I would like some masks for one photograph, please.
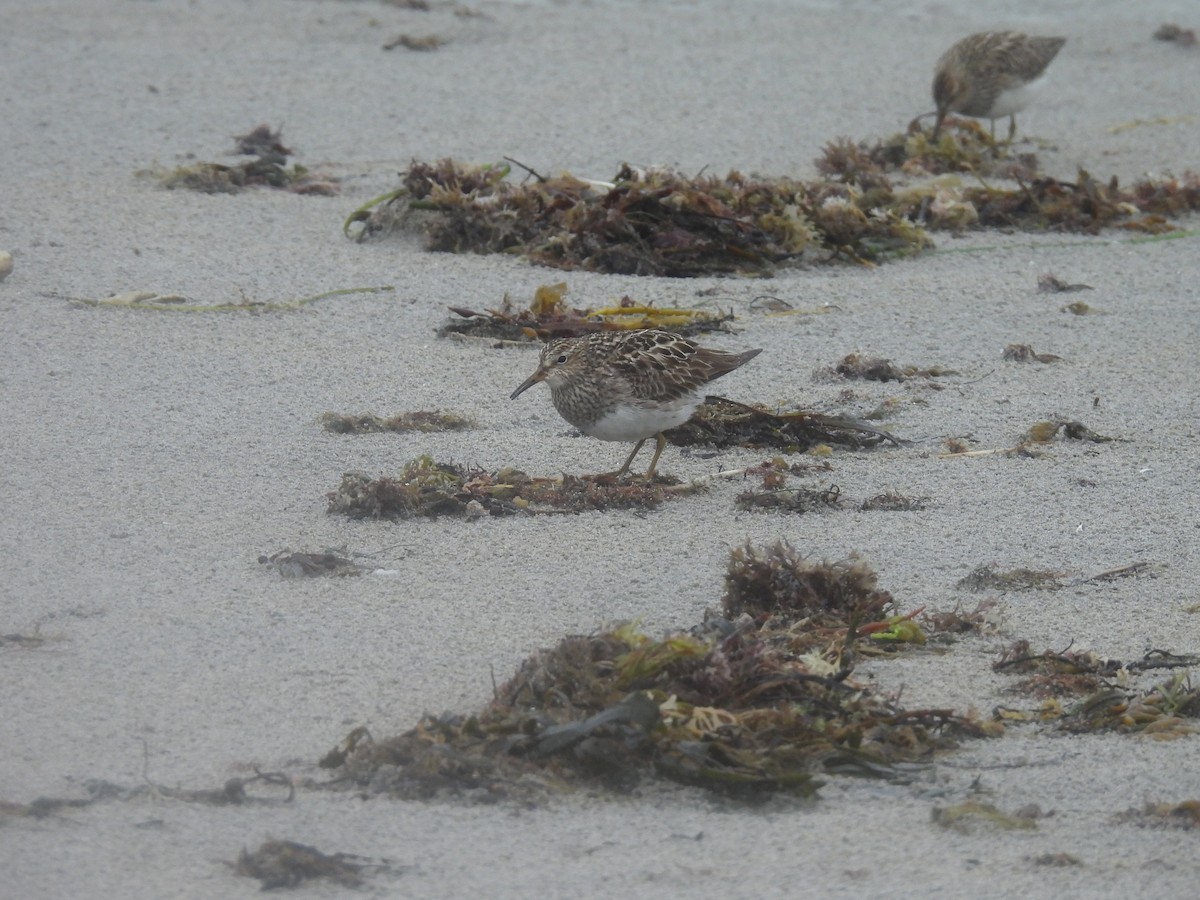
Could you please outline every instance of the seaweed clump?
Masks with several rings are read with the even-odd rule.
[[[1127,662],[1103,658],[1089,651],[1055,650],[1033,653],[1026,641],[1019,641],[1004,651],[993,670],[1026,675],[1013,687],[1014,692],[1029,694],[1044,700],[1035,717],[1042,721],[1057,721],[1060,728],[1073,733],[1111,731],[1140,734],[1159,739],[1170,739],[1200,731],[1190,720],[1200,719],[1200,689],[1193,686],[1189,671],[1200,664],[1200,654],[1174,654],[1159,650],[1150,651],[1141,659]],[[1125,686],[1132,674],[1161,669],[1178,670],[1167,680],[1140,691]],[[1059,700],[1065,697],[1079,697],[1071,706],[1065,708]],[[1008,713],[1008,719],[1029,718],[1020,713]]]
[[[692,446],[700,444],[721,448],[735,447],[770,448],[789,453],[805,452],[821,446],[835,445],[856,449],[875,447],[886,441],[898,446],[901,441],[885,431],[858,421],[799,411],[777,414],[761,406],[744,404],[718,396],[707,396],[705,402],[689,421],[663,434],[674,446]]]
[[[285,840],[268,840],[252,853],[244,848],[233,867],[236,874],[259,879],[263,890],[295,887],[310,879],[324,878],[346,887],[358,887],[364,883],[360,873],[364,866],[357,858],[342,853],[326,854],[311,846]]]
[[[569,287],[565,282],[539,286],[529,307],[517,307],[506,293],[501,308],[479,311],[451,305],[450,311],[459,317],[438,329],[438,336],[460,335],[523,342],[538,338],[572,337],[600,330],[629,330],[651,328],[670,331],[687,336],[727,329],[727,323],[735,319],[732,312],[639,305],[626,294],[618,305],[595,309],[570,307],[564,299]]]
[[[369,570],[340,553],[328,550],[319,552],[292,551],[280,551],[273,554],[259,556],[258,560],[260,564],[274,566],[284,578],[313,577],[341,577],[358,576]]]
[[[260,125],[246,134],[235,137],[235,149],[238,154],[253,156],[251,160],[235,165],[210,162],[201,162],[179,167],[158,175],[160,183],[168,189],[187,189],[211,194],[224,193],[236,193],[248,187],[262,186],[286,190],[293,193],[331,195],[338,193],[337,180],[329,176],[310,172],[306,167],[293,163],[290,167],[286,164],[292,151],[283,145],[280,130],[272,131],[268,125]]]
[[[900,366],[887,359],[867,356],[857,353],[849,353],[833,367],[836,374],[845,378],[868,380],[885,382],[892,381],[902,382],[914,378],[934,378],[957,374],[955,370],[937,366],[926,367],[912,366]]]
[[[935,230],[960,231],[967,227],[1010,228],[1095,233],[1109,226],[1157,234],[1175,229],[1168,220],[1200,209],[1200,176],[1193,173],[1139,181],[1124,189],[1115,176],[1104,182],[1080,168],[1074,181],[1060,180],[1041,171],[1035,154],[1006,154],[978,121],[950,118],[936,141],[914,121],[907,132],[872,144],[843,138],[829,144],[815,163],[824,176],[859,186],[870,201],[891,214]],[[967,173],[983,178],[1001,178],[1016,183],[1015,188],[965,184],[956,173]],[[893,188],[888,176],[901,175],[928,179],[911,187]]]
[[[409,432],[426,433],[467,430],[475,424],[469,417],[438,411],[412,411],[385,418],[369,413],[358,415],[340,414],[327,412],[319,418],[326,430],[340,434],[356,434],[390,432],[404,433]]]
[[[363,473],[345,473],[338,489],[327,495],[329,512],[356,518],[379,518],[399,520],[421,517],[453,516],[471,518],[552,512],[578,512],[617,509],[654,509],[667,500],[697,489],[664,476],[648,480],[620,481],[602,476],[563,476],[552,478],[536,478],[509,467],[495,472],[448,463],[440,463],[425,455],[408,462],[398,476],[373,478]]]
[[[339,771],[339,780],[404,797],[430,797],[447,792],[488,803],[507,797],[527,798],[576,784],[624,791],[651,776],[757,801],[781,791],[808,797],[820,787],[820,772],[903,779],[905,766],[955,744],[956,737],[987,734],[984,725],[946,710],[910,710],[851,677],[855,648],[875,644],[875,633],[898,617],[884,618],[894,601],[878,587],[875,573],[859,559],[830,563],[806,559],[785,544],[759,549],[747,545],[731,554],[722,609],[693,629],[651,638],[629,623],[590,635],[569,637],[527,659],[478,715],[425,716],[412,731],[379,742],[358,728],[321,763]]]
[[[887,210],[852,184],[746,176],[734,171],[723,178],[711,176],[687,177],[665,169],[636,170],[626,164],[617,172],[612,183],[584,181],[567,174],[518,184],[507,181],[509,165],[464,166],[449,159],[433,164],[413,161],[400,187],[355,211],[344,225],[347,234],[359,239],[393,230],[417,212],[432,213],[423,223],[428,249],[455,252],[518,252],[546,266],[621,274],[687,277],[723,274],[771,275],[780,265],[838,258],[861,262],[921,250],[930,244],[921,228]]]

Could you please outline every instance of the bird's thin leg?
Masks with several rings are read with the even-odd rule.
[[[656,448],[650,465],[646,473],[646,478],[651,479],[654,477],[658,460],[666,444],[666,439],[663,433],[659,432],[656,437]]]
[[[612,475],[617,478],[627,473],[631,464],[639,451],[645,442],[646,437],[637,442],[631,453],[621,468]],[[654,459],[657,460],[657,453]]]

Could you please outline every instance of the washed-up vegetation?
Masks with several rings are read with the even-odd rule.
[[[1115,177],[1100,180],[1080,168],[1072,181],[1042,173],[1035,154],[1006,155],[977,121],[950,119],[937,139],[914,122],[909,131],[874,143],[840,138],[829,143],[816,163],[822,177],[813,180],[741,174],[686,176],[670,170],[621,167],[610,182],[584,180],[568,174],[546,177],[514,161],[469,166],[447,158],[435,163],[413,160],[398,187],[355,210],[343,225],[348,236],[360,241],[419,223],[429,250],[461,253],[519,253],[538,263],[568,270],[675,277],[732,274],[766,276],[782,267],[839,261],[868,264],[932,247],[928,232],[989,228],[1095,233],[1113,226],[1157,235],[1175,229],[1170,220],[1200,209],[1200,175],[1145,177],[1124,188]],[[509,180],[514,164],[532,176],[522,183]],[[984,179],[1003,179],[1004,187]]]
[[[210,194],[239,192],[248,187],[269,187],[301,194],[335,195],[340,191],[337,179],[327,174],[313,172],[299,164],[288,165],[288,157],[294,153],[283,144],[280,130],[272,130],[268,125],[259,125],[246,134],[235,137],[235,149],[238,154],[252,156],[251,160],[236,164],[201,162],[180,166],[170,171],[150,171],[165,188],[191,190]]]
[[[981,721],[943,709],[907,709],[852,676],[858,655],[890,653],[921,642],[911,616],[896,615],[893,597],[878,587],[876,574],[858,558],[832,563],[808,559],[783,542],[765,547],[743,546],[730,553],[722,607],[692,629],[651,638],[631,623],[568,639],[529,657],[480,713],[426,716],[410,732],[380,740],[357,728],[321,762],[345,784],[402,797],[462,796],[484,802],[509,797],[526,798],[583,784],[624,791],[645,778],[664,778],[745,799],[760,799],[782,791],[807,796],[819,789],[821,772],[904,780],[907,767],[967,737],[995,732]]]
[[[575,308],[566,303],[567,283],[560,283],[538,286],[533,299],[527,307],[518,307],[506,293],[500,308],[480,311],[454,306],[448,307],[456,317],[437,331],[440,338],[453,334],[515,342],[577,336],[598,330],[630,330],[651,328],[670,331],[687,336],[727,329],[727,324],[735,318],[732,312],[640,305],[626,294],[617,305],[597,308]]]

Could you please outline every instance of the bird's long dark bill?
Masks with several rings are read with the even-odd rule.
[[[545,379],[545,372],[539,368],[510,395],[510,399],[515,399],[523,392],[535,384]]]

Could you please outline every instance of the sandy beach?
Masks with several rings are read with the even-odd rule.
[[[53,0],[0,4],[0,247],[15,264],[0,286],[0,684],[0,894],[15,897],[252,897],[261,887],[227,865],[272,837],[386,862],[356,889],[323,879],[303,883],[303,896],[534,897],[1195,897],[1200,877],[1197,830],[1120,816],[1132,808],[1200,800],[1199,736],[1073,735],[1031,723],[934,758],[906,784],[830,776],[813,802],[782,797],[754,806],[649,781],[631,795],[569,794],[535,807],[408,801],[344,791],[255,787],[256,804],[193,803],[183,796],[264,770],[322,781],[316,762],[358,725],[381,737],[407,731],[424,712],[475,711],[532,651],[624,619],[651,634],[693,625],[720,602],[730,549],[783,539],[818,559],[861,555],[904,612],[994,601],[995,632],[864,663],[855,674],[910,706],[975,711],[1035,705],[991,666],[1012,641],[1135,661],[1151,650],[1200,653],[1198,528],[1200,272],[1195,215],[1175,240],[1115,229],[1095,235],[968,231],[904,261],[783,268],[774,278],[645,278],[541,268],[517,256],[428,253],[415,233],[355,244],[341,230],[353,209],[393,188],[412,159],[486,163],[510,156],[539,171],[610,180],[621,164],[812,178],[820,149],[833,138],[883,139],[929,109],[933,62],[959,36],[995,26],[1068,37],[1045,92],[1017,121],[1047,173],[1131,179],[1200,169],[1199,50],[1153,40],[1161,23],[1200,27],[1194,3],[942,2],[433,2],[425,11],[369,0]],[[347,472],[394,473],[415,456],[550,475],[615,469],[628,448],[580,436],[555,413],[544,386],[507,399],[536,366],[536,351],[437,338],[451,306],[490,309],[562,280],[577,307],[620,301],[733,309],[734,327],[704,344],[763,353],[718,384],[736,400],[857,416],[895,399],[886,427],[909,443],[830,456],[831,471],[803,476],[856,502],[887,490],[930,499],[921,512],[737,512],[735,480],[648,512],[394,522],[329,516],[326,496]],[[232,195],[164,190],[149,173],[207,159],[232,164],[233,137],[264,123],[281,129],[297,163],[340,180],[335,197],[256,188]],[[324,430],[321,414],[437,410],[473,418],[466,432],[346,436]],[[1055,440],[1042,455],[941,458],[951,437],[976,450],[1012,447],[1035,421],[1079,421],[1113,442]],[[355,578],[282,578],[260,555],[329,548],[362,555],[378,573]],[[971,799],[1042,810],[1035,829],[945,829],[931,811]],[[951,377],[848,383],[830,372],[851,351],[955,371]],[[1061,572],[1062,590],[967,593],[957,583],[979,565]],[[763,461],[763,452],[666,448],[659,469],[686,481]],[[293,304],[289,310],[163,312],[84,303],[136,291],[204,304]],[[37,798],[86,798],[90,783],[167,787],[32,815]],[[1063,357],[1051,365],[1002,360],[1010,343]],[[381,49],[400,34],[444,38],[437,50]],[[1044,273],[1092,287],[1081,295],[1038,292]],[[768,292],[797,313],[773,316],[751,304]],[[1137,562],[1143,574],[1097,582],[1087,577]],[[1171,674],[1150,671],[1133,682],[1145,688]],[[1062,310],[1082,295],[1094,315]]]

